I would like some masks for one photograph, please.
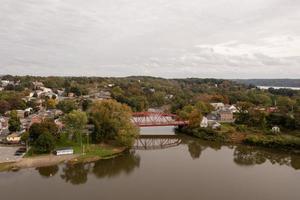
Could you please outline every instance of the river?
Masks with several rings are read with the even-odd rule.
[[[110,160],[105,160],[90,164],[81,164],[73,166],[62,165],[35,169],[25,169],[15,172],[0,172],[0,198],[4,200],[16,200],[20,199],[37,200],[101,200],[155,200],[197,200],[201,199],[208,200],[220,199],[237,200],[300,200],[300,156],[253,147],[222,145],[212,142],[203,141],[184,136],[167,136],[173,133],[172,128],[159,128],[155,129],[143,129],[142,133],[148,135],[143,142],[145,149],[137,147],[121,157]],[[153,144],[157,148],[146,147],[145,143]],[[159,132],[160,137],[151,137]]]

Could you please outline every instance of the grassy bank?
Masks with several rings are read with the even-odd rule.
[[[82,148],[77,144],[69,144],[68,146],[74,148],[74,155],[56,156],[52,154],[34,154],[31,149],[20,161],[9,163],[0,163],[0,171],[7,171],[16,169],[36,167],[43,167],[47,166],[56,165],[66,162],[70,164],[92,162],[103,159],[108,159],[113,158],[121,154],[127,148],[117,146],[110,144],[91,144]],[[65,147],[65,145],[61,146],[59,144],[56,148]]]
[[[268,132],[250,128],[237,126],[229,124],[224,124],[220,130],[214,130],[206,128],[195,128],[185,127],[177,130],[177,132],[183,133],[200,139],[211,141],[215,141],[227,143],[244,144],[269,148],[287,150],[300,150],[300,140],[299,133],[293,133],[271,134]]]
[[[246,144],[259,146],[271,148],[279,148],[287,150],[300,150],[300,138],[295,136],[289,135],[247,135],[245,139],[242,141]]]
[[[87,162],[91,162],[96,161],[102,159],[107,159],[112,158],[123,152],[127,148],[122,147],[114,146],[106,144],[92,144],[87,146],[82,149],[81,146],[76,146],[72,148],[74,148],[74,152],[79,156],[71,160],[70,163]]]

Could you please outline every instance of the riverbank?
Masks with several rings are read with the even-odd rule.
[[[17,161],[13,162],[4,162],[0,163],[0,172],[10,170],[17,170],[25,168],[33,168],[50,166],[57,165],[63,163],[74,164],[79,163],[83,163],[94,162],[103,159],[110,159],[122,154],[127,148],[122,147],[114,146],[107,144],[92,144],[87,147],[84,153],[80,153],[80,149],[76,147],[74,149],[75,154],[71,155],[67,155],[57,156],[52,154],[46,155],[37,155],[25,156]]]
[[[211,141],[215,141],[224,143],[239,144],[244,144],[254,146],[258,146],[267,148],[276,149],[287,151],[300,152],[300,139],[299,134],[293,133],[294,134],[288,133],[282,133],[278,134],[264,133],[263,131],[247,129],[240,131],[238,127],[233,126],[229,125],[225,125],[219,130],[215,130],[204,128],[192,128],[186,127],[175,130],[180,133],[181,133],[201,139]]]

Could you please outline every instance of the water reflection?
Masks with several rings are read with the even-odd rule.
[[[202,152],[209,148],[213,149],[217,151],[221,149],[222,145],[223,144],[218,143],[218,142],[204,141],[181,135],[182,136],[177,136],[182,138],[181,139],[182,143],[188,146],[188,150],[190,155],[192,158],[192,159],[196,159],[200,158]]]
[[[297,170],[300,166],[300,156],[295,154],[279,152],[275,150],[258,148],[257,147],[245,146],[237,146],[234,150],[234,161],[236,164],[244,166],[259,165],[263,164],[268,161],[273,164],[276,164],[289,166]]]
[[[187,155],[191,157],[196,163],[196,160],[201,160],[201,155],[206,151],[212,149],[218,151],[231,150],[227,151],[226,155],[229,155],[228,159],[232,159],[237,166],[250,166],[261,165],[267,162],[280,165],[291,167],[296,170],[300,170],[300,156],[296,154],[284,153],[273,150],[254,147],[241,145],[235,146],[221,144],[217,142],[204,141],[181,135],[155,137],[151,136],[143,139],[151,139],[151,142],[147,143],[147,145],[153,144],[156,147],[158,143],[161,144],[169,144],[164,141],[180,141],[180,144],[164,146],[163,151],[173,152],[180,151],[182,152],[183,147],[187,147]],[[117,177],[123,174],[128,175],[140,167],[141,158],[140,155],[144,156],[143,152],[147,152],[154,149],[157,154],[160,150],[158,148],[152,148],[150,146],[146,146],[148,147],[141,150],[136,149],[121,156],[111,159],[97,161],[99,162],[85,164],[63,165],[60,170],[59,166],[42,167],[36,169],[42,177],[52,177],[59,173],[59,177],[66,182],[75,185],[87,183],[89,175],[93,175],[95,177],[100,179]],[[154,156],[151,160],[156,161]],[[232,153],[230,157],[230,152]]]
[[[81,163],[77,164],[69,164],[65,165],[62,171],[64,172],[59,176],[66,182],[70,183],[74,185],[83,184],[87,182],[88,178],[87,179],[88,174],[90,171],[91,167],[91,163],[86,164]]]
[[[98,178],[112,177],[116,177],[123,173],[127,175],[131,173],[134,169],[139,167],[140,163],[140,157],[133,153],[127,153],[121,156],[111,159],[105,160],[101,160],[94,163],[90,163],[66,164],[63,166],[60,174],[60,178],[64,180],[65,182],[70,183],[74,185],[85,184],[88,180],[88,175],[90,174],[94,175]],[[42,177],[51,177],[59,172],[59,166],[51,166],[49,167],[41,167],[36,169]]]
[[[50,177],[56,175],[59,170],[59,167],[56,165],[52,166],[42,167],[36,168],[36,169],[42,177],[47,177],[45,178]]]
[[[98,178],[113,177],[119,176],[123,172],[128,175],[129,174],[136,168],[140,167],[140,158],[138,155],[131,153],[126,154],[128,155],[121,156],[117,158],[100,161],[95,163],[95,164],[92,171]]]

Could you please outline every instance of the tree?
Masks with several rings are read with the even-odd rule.
[[[42,126],[41,123],[35,123],[31,125],[29,129],[29,139],[31,143],[34,143],[38,138],[41,134],[47,131],[45,128],[45,127]]]
[[[293,100],[288,97],[280,96],[277,99],[277,105],[280,109],[282,112],[286,112],[293,111],[295,104],[296,106],[296,101]]]
[[[200,125],[201,120],[202,122],[202,117],[203,117],[200,111],[196,109],[192,109],[194,110],[189,114],[189,126],[192,127],[199,127]]]
[[[27,132],[24,132],[21,136],[21,141],[25,143],[26,145],[26,150],[28,150],[29,135],[29,132],[25,131]]]
[[[204,108],[199,104],[197,108],[197,106],[188,105],[183,108],[183,109],[178,112],[178,114],[181,119],[188,120],[189,122],[189,126],[195,128],[195,127],[199,127],[203,117],[202,112],[205,113],[206,109],[202,109]]]
[[[34,145],[34,152],[39,153],[49,153],[54,149],[55,145],[55,141],[53,136],[48,132],[45,132],[41,134],[35,142]]]
[[[78,108],[76,104],[73,100],[62,100],[64,101],[60,101],[57,105],[56,107],[61,110],[65,113],[68,113],[72,111],[72,110],[76,110]]]
[[[56,100],[52,98],[46,100],[46,105],[47,109],[55,109],[56,105]]]
[[[72,111],[64,117],[64,121],[66,126],[67,131],[72,134],[73,137],[76,141],[81,143],[82,145],[82,134],[84,130],[86,127],[87,122],[88,122],[86,113],[81,111]]]
[[[119,103],[114,100],[104,100],[106,101],[95,102],[92,106],[91,110],[90,115],[92,121],[95,126],[95,130],[92,136],[93,136],[94,141],[98,142],[106,140],[115,140],[121,145],[128,147],[130,147],[133,143],[138,134],[138,129],[131,121],[132,116],[130,108],[127,105]]]
[[[92,101],[88,99],[84,99],[82,102],[82,109],[83,111],[87,111],[90,107],[92,103]]]
[[[9,122],[9,131],[11,132],[20,131],[21,129],[21,123],[19,117],[17,115],[17,111],[13,110],[12,112],[11,110],[10,117],[8,124]]]
[[[44,121],[40,123],[36,123],[32,125],[29,129],[29,139],[31,143],[33,143],[38,139],[41,134],[48,133],[52,135],[54,137],[52,138],[58,139],[59,137],[58,128],[54,122],[50,120],[44,120]]]
[[[210,104],[200,101],[199,101],[195,104],[195,108],[200,112],[201,112],[202,115],[205,115],[213,111],[214,110],[213,106],[210,105]]]
[[[6,112],[10,110],[10,104],[5,100],[0,100],[0,114],[4,114]]]

